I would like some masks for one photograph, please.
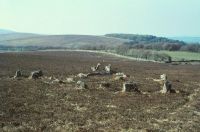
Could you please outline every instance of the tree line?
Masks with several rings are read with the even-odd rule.
[[[167,38],[162,37],[158,37],[151,35],[144,35],[126,34],[106,34],[105,36],[109,37],[113,37],[123,39],[130,40],[126,42],[123,44],[129,48],[138,49],[143,49],[160,50],[177,51],[183,51],[196,52],[200,52],[200,44],[198,43],[193,43],[189,44],[182,41],[169,39]]]

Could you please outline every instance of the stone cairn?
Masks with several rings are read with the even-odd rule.
[[[155,81],[160,83],[161,85],[162,90],[160,92],[165,94],[166,93],[172,93],[176,91],[172,89],[172,84],[168,81],[167,76],[166,74],[162,74],[161,76],[160,74],[160,79],[152,79]]]

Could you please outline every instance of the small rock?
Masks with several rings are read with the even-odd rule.
[[[17,70],[15,74],[14,78],[22,77],[22,72],[19,70]]]
[[[64,82],[62,80],[56,79],[51,82],[54,83],[64,84]]]
[[[166,74],[162,74],[161,76],[160,74],[160,79],[164,81],[168,80],[167,79],[167,75]]]
[[[118,76],[121,76],[126,75],[122,72],[119,72],[114,75]]]
[[[107,65],[109,66],[105,66],[105,69],[106,73],[111,74],[111,64]]]
[[[83,89],[87,88],[87,85],[82,81],[78,81],[77,84],[76,88],[79,89]]]
[[[175,93],[175,90],[172,89],[172,84],[168,81],[167,80],[163,82],[164,84],[163,85],[163,89],[162,87],[161,93]]]
[[[106,82],[102,82],[100,85],[100,88],[106,88],[110,87],[110,83]]]
[[[128,78],[128,76],[126,74],[122,73],[116,73],[115,76],[116,74],[115,80],[124,80]]]
[[[88,74],[80,73],[77,75],[79,78],[87,78],[88,76]]]
[[[113,79],[116,80],[124,80],[124,77],[122,76],[117,76]]]
[[[130,91],[136,92],[140,92],[138,89],[137,84],[133,82],[127,82],[123,83],[122,93],[123,92],[132,92]]]
[[[30,79],[37,79],[42,76],[43,76],[43,73],[40,69],[39,71],[35,71],[31,72],[31,74],[29,78]]]
[[[92,72],[96,72],[99,68],[101,64],[99,63],[98,62],[97,66],[92,66],[91,68]]]
[[[67,78],[66,81],[67,83],[71,83],[75,82],[73,78]]]
[[[47,78],[50,80],[52,80],[54,78],[51,76]]]

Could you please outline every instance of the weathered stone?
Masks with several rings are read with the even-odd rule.
[[[50,80],[52,80],[54,78],[51,76],[47,78]]]
[[[122,72],[119,72],[114,75],[118,76],[121,76],[126,75]]]
[[[100,85],[100,88],[106,88],[110,87],[110,83],[106,82],[102,82]]]
[[[106,73],[111,74],[111,64],[107,65],[109,66],[105,66],[105,69]]]
[[[102,75],[102,73],[98,72],[91,72],[93,73],[88,73],[87,76],[91,76]]]
[[[172,84],[168,81],[167,76],[166,74],[162,74],[161,76],[160,74],[160,79],[152,79],[155,81],[160,83],[161,85],[162,90],[159,92],[164,93],[175,93],[176,91],[172,89]]]
[[[116,80],[123,80],[126,79],[122,76],[117,76],[113,79]]]
[[[79,89],[83,89],[87,88],[87,85],[82,81],[77,81],[77,85],[76,88]]]
[[[101,64],[99,63],[98,62],[97,66],[92,66],[91,69],[93,72],[96,72],[99,68]]]
[[[31,72],[31,74],[29,78],[32,79],[37,79],[42,76],[43,76],[43,72],[40,70],[36,71]]]
[[[140,92],[138,89],[137,84],[134,82],[127,82],[123,83],[123,85],[122,92]]]
[[[80,73],[77,75],[79,78],[87,78],[88,76],[88,74]]]
[[[161,92],[162,93],[169,93],[167,92],[172,93],[173,89],[172,91],[172,85],[169,81],[165,81],[163,82],[163,86]]]
[[[115,76],[116,74],[115,80],[124,80],[129,77],[125,74],[123,73],[116,73]]]
[[[168,80],[167,79],[167,75],[166,74],[162,74],[161,76],[160,74],[160,79],[164,81]]]
[[[54,83],[64,84],[66,82],[61,81],[63,80],[56,79],[51,82]]]
[[[72,83],[75,82],[73,78],[66,78],[66,82],[68,83]]]
[[[17,70],[14,76],[14,78],[22,77],[22,72],[19,70]]]

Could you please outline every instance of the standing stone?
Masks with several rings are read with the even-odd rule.
[[[96,72],[99,68],[101,64],[99,63],[98,62],[97,66],[92,66],[91,68],[92,72]]]
[[[115,80],[124,80],[128,78],[128,76],[126,74],[122,73],[116,73],[115,76],[116,74]]]
[[[17,78],[22,76],[22,74],[20,70],[17,70],[14,76],[14,78]]]
[[[43,76],[43,73],[40,69],[39,71],[35,71],[31,72],[31,74],[29,78],[32,79],[37,79],[42,76]]]
[[[102,82],[99,87],[102,88],[106,88],[110,87],[111,84],[107,82]]]
[[[87,78],[88,76],[88,74],[80,73],[77,75],[79,78]]]
[[[134,83],[130,82],[127,82],[123,83],[122,93],[123,92],[140,92],[138,89],[137,84],[133,82]]]
[[[167,92],[171,93],[173,90],[172,89],[172,85],[169,81],[165,80],[167,81],[164,81],[163,87],[161,91],[161,93],[167,93]]]
[[[118,80],[124,80],[126,79],[122,76],[117,76],[113,79],[117,81]]]
[[[105,66],[105,69],[106,73],[111,74],[111,64],[107,65],[109,66]]]
[[[161,76],[160,74],[160,79],[154,79],[154,81],[159,82],[161,85],[162,90],[160,90],[160,92],[165,94],[166,93],[175,93],[176,91],[172,89],[172,84],[169,82],[166,74],[162,74]]]
[[[87,88],[87,85],[82,81],[77,81],[77,85],[76,88],[79,89],[83,89]]]
[[[162,74],[161,76],[160,74],[160,80],[167,81],[167,75],[166,74]]]
[[[68,83],[72,83],[75,82],[73,78],[66,78],[66,82]]]

